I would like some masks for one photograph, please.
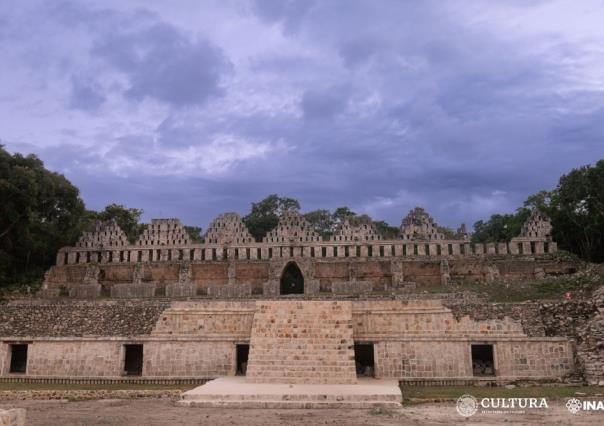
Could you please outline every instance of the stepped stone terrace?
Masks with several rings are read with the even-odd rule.
[[[461,384],[528,380],[563,381],[577,376],[599,381],[604,355],[583,346],[577,350],[582,330],[591,330],[598,322],[596,305],[563,305],[511,304],[505,307],[489,304],[474,295],[454,292],[450,284],[487,283],[512,285],[524,281],[576,272],[577,262],[557,256],[548,218],[541,213],[533,213],[519,236],[506,243],[472,244],[463,226],[453,238],[448,238],[423,209],[415,209],[402,221],[399,239],[383,239],[370,221],[343,221],[332,237],[325,241],[298,212],[285,212],[276,227],[256,242],[237,213],[223,213],[212,222],[202,241],[193,243],[178,219],[155,219],[132,245],[115,222],[97,223],[73,246],[58,251],[57,264],[47,272],[42,290],[34,298],[0,303],[0,380],[19,381],[61,380],[107,382],[126,381],[200,382],[222,376],[245,375],[248,383],[337,384],[355,385],[358,375],[408,383]],[[577,314],[581,319],[577,326],[552,327],[548,318],[559,314],[568,319]]]

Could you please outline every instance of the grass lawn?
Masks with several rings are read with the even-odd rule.
[[[593,396],[596,394],[604,395],[604,388],[595,386],[572,387],[566,386],[547,386],[517,387],[512,389],[508,389],[504,387],[442,386],[401,386],[404,401],[405,400],[457,399],[464,394],[468,394],[477,398],[494,397],[530,397],[563,398],[575,396],[576,392],[584,393],[587,396]]]

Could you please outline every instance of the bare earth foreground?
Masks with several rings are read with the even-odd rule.
[[[600,425],[604,423],[604,412],[582,413],[572,416],[564,406],[564,400],[551,401],[549,409],[527,413],[522,415],[477,414],[468,419],[463,418],[457,413],[453,402],[409,405],[399,410],[363,410],[329,409],[304,410],[290,409],[273,410],[255,409],[188,408],[175,406],[173,401],[162,399],[140,399],[136,400],[93,400],[72,402],[31,400],[27,401],[4,401],[0,403],[0,408],[25,408],[27,412],[27,425],[34,425],[218,425],[403,425],[425,425],[467,424],[496,425],[504,423],[511,424],[571,424]]]

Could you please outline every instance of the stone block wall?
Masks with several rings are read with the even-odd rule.
[[[250,350],[247,374],[248,381],[264,383],[356,383],[356,374],[353,349],[352,318],[352,307],[350,302],[300,301],[264,301],[257,303],[257,309],[254,318],[250,342]]]
[[[142,283],[140,284],[115,284],[111,287],[110,292],[112,298],[120,299],[127,298],[151,298],[155,296],[156,286],[154,283]]]
[[[396,379],[423,378],[439,379],[443,378],[470,379],[474,378],[472,367],[471,344],[492,344],[494,353],[495,376],[484,376],[499,380],[559,378],[567,376],[573,372],[574,364],[572,345],[569,341],[562,339],[555,341],[523,339],[482,338],[478,337],[474,339],[444,339],[419,341],[410,339],[381,342],[376,345],[376,375],[381,378]]]
[[[469,351],[470,346],[468,342],[426,341],[406,341],[384,341],[377,344],[375,349],[376,355],[376,377],[387,379],[420,378],[472,378],[472,366]]]
[[[10,361],[9,346],[8,344],[0,344],[0,376],[8,374],[10,365],[9,366]]]
[[[161,314],[171,303],[163,301],[119,300],[98,301],[46,300],[25,300],[0,303],[0,337],[6,338],[17,337],[67,337],[90,336],[117,336],[148,335],[155,326]]]
[[[29,344],[28,353],[27,372],[29,376],[87,377],[113,377],[121,375],[122,345],[118,342],[75,341],[54,341],[37,341]]]
[[[572,343],[566,340],[561,339],[557,341],[538,340],[520,341],[500,341],[495,344],[495,358],[497,374],[506,377],[563,377],[573,373],[574,361]]]
[[[372,338],[376,336],[392,338],[399,338],[413,336],[419,337],[464,336],[525,336],[524,332],[520,323],[506,316],[496,319],[489,319],[481,321],[474,320],[467,315],[456,319],[450,309],[443,306],[440,300],[411,300],[407,301],[399,300],[380,301],[353,301],[353,324],[355,338]]]
[[[152,335],[157,336],[203,336],[207,338],[220,338],[233,341],[249,339],[251,333],[253,316],[256,309],[256,302],[218,301],[199,301],[197,302],[173,302],[169,309],[165,310],[158,319]]]
[[[162,342],[154,341],[144,344],[144,357],[143,375],[157,377],[173,376],[182,377],[194,377],[211,378],[223,375],[235,375],[235,344],[231,341],[180,341]]]
[[[602,380],[603,350],[602,317],[596,308],[600,302],[573,301],[556,304],[483,304],[462,300],[448,301],[445,307],[440,300],[381,300],[349,301],[240,301],[200,300],[181,302],[164,302],[155,300],[45,301],[23,300],[0,304],[0,370],[0,374],[8,375],[9,343],[21,341],[29,343],[27,375],[66,377],[120,377],[123,366],[123,344],[139,343],[144,345],[144,377],[213,377],[224,374],[233,374],[235,366],[235,343],[251,342],[248,374],[257,381],[278,380],[322,381],[354,379],[353,342],[374,344],[376,374],[381,377],[402,379],[425,378],[472,379],[471,344],[492,344],[498,379],[531,378],[561,378],[572,373],[575,366],[572,337],[578,344],[577,353],[591,382]]]
[[[343,294],[362,295],[366,295],[371,293],[373,289],[372,283],[368,281],[346,281],[342,282],[332,282],[332,292],[335,294]]]
[[[207,295],[211,297],[218,298],[244,298],[252,296],[252,287],[250,283],[243,283],[241,284],[212,284],[208,285],[207,290]]]
[[[446,259],[446,268],[442,269],[444,260],[435,258],[366,258],[353,257],[343,258],[338,256],[329,258],[295,258],[295,262],[301,269],[306,283],[310,285],[312,280],[318,280],[321,292],[332,292],[332,283],[351,282],[371,282],[373,292],[383,293],[395,287],[401,282],[411,282],[416,284],[420,291],[422,287],[439,286],[451,282],[458,283],[493,282],[497,281],[508,282],[532,280],[546,276],[570,273],[576,269],[574,262],[549,259],[495,257],[466,257]],[[291,258],[278,258],[269,260],[198,260],[168,261],[145,263],[132,263],[124,264],[111,262],[98,264],[98,281],[106,288],[114,288],[115,297],[153,297],[143,287],[129,291],[126,287],[140,285],[152,285],[161,290],[161,294],[173,294],[172,290],[166,290],[177,284],[183,268],[186,269],[186,282],[196,288],[196,294],[205,295],[210,286],[242,284],[251,286],[251,294],[271,296],[266,290],[267,283],[279,282],[285,266]],[[87,264],[55,266],[49,270],[45,284],[44,294],[52,295],[52,289],[69,288],[74,297],[86,297],[87,291],[80,287],[85,281]],[[97,296],[93,291],[90,296]]]

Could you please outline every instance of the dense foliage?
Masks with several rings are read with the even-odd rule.
[[[79,234],[84,224],[85,212],[84,204],[79,196],[79,190],[62,175],[46,170],[42,162],[34,155],[23,156],[19,154],[11,155],[0,144],[0,287],[11,284],[28,283],[41,279],[44,272],[54,261],[57,250],[61,247],[73,243]]]
[[[300,205],[298,201],[292,198],[284,197],[280,197],[276,194],[271,194],[264,199],[256,203],[252,203],[251,212],[243,218],[243,221],[254,238],[259,242],[264,235],[277,226],[279,217],[284,211],[291,210],[299,211]]]
[[[580,167],[561,177],[556,188],[551,191],[542,191],[529,197],[525,202],[523,207],[519,208],[514,214],[494,215],[486,222],[480,221],[475,223],[474,228],[473,241],[480,242],[508,241],[513,237],[518,235],[521,227],[533,208],[538,208],[550,216],[553,228],[553,238],[561,248],[577,255],[583,259],[594,262],[604,262],[604,160],[600,160],[595,165]]]

